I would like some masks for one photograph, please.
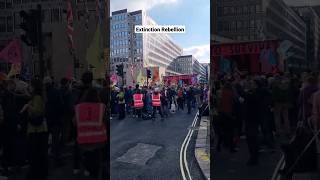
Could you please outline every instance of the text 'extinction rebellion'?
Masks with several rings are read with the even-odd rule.
[[[186,29],[185,30],[185,26],[176,26],[172,25],[164,26],[150,26],[136,25],[135,28],[135,33],[185,33]]]

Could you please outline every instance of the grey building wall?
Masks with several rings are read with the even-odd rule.
[[[110,69],[111,73],[116,73],[116,65],[124,63],[125,79],[125,85],[133,85],[133,81],[138,75],[141,70],[143,76],[146,76],[145,68],[150,67],[159,67],[160,77],[167,75],[172,75],[181,74],[175,70],[175,65],[173,61],[176,57],[182,55],[183,49],[178,45],[166,34],[142,34],[134,32],[134,25],[156,25],[156,22],[152,18],[148,16],[146,12],[141,10],[132,12],[128,12],[126,8],[122,10],[112,12],[111,21],[111,64]],[[133,75],[131,72],[131,66],[134,66],[134,70]]]
[[[36,9],[37,4],[41,4],[43,12],[43,28],[44,44],[45,48],[44,57],[46,68],[49,74],[55,77],[56,80],[66,76],[68,68],[73,66],[73,59],[69,53],[66,31],[66,19],[67,5],[65,0],[13,0],[12,5],[3,10],[3,0],[0,0],[0,48],[5,46],[13,37],[19,38],[21,33],[19,26],[21,20],[19,14],[21,10],[27,11],[31,9]],[[76,69],[78,79],[81,73],[87,70],[86,51],[92,40],[96,25],[97,22],[95,8],[96,10],[95,0],[88,0],[87,7],[89,11],[89,28],[87,31],[85,27],[86,22],[84,1],[77,0],[72,3],[74,23],[74,33],[73,37],[75,46],[76,55],[82,65],[83,68]],[[26,61],[35,75],[38,71],[38,54],[36,50],[23,44],[23,56],[25,63]],[[1,23],[4,16],[12,16],[13,29],[12,32],[3,32],[3,24]]]

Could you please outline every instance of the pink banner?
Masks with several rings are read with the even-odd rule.
[[[3,60],[10,63],[14,64],[18,64],[22,62],[22,57],[21,46],[19,40],[15,39],[14,40],[10,42],[8,46],[3,49],[0,53],[0,60]]]

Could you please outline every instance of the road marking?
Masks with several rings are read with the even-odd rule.
[[[187,158],[187,151],[189,144],[190,141],[193,133],[195,129],[194,128],[197,122],[198,118],[199,110],[196,114],[191,126],[191,128],[189,128],[189,130],[186,136],[186,137],[183,142],[180,151],[180,169],[183,180],[187,180],[186,174],[187,172],[188,178],[189,180],[193,180],[192,179],[188,165]]]

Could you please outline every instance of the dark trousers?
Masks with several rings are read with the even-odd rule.
[[[178,109],[184,110],[184,105],[183,98],[179,97],[177,101],[178,101]]]
[[[224,113],[220,113],[221,136],[219,137],[218,146],[219,150],[221,147],[222,142],[231,150],[233,150],[235,147],[234,140],[233,142],[234,134],[234,121],[232,117],[230,117],[230,115]]]
[[[29,158],[29,163],[30,165],[27,180],[43,180],[47,179],[48,173],[48,152],[47,154],[48,146],[48,134],[46,133],[31,133],[28,138]]]
[[[142,108],[135,108],[135,110],[134,114],[137,116],[139,117],[137,118],[141,118],[142,112]]]
[[[161,117],[162,118],[163,118],[163,114],[162,111],[161,106],[153,106],[153,118],[157,117],[155,116],[157,111],[158,110]]]
[[[125,118],[125,104],[119,104],[119,119],[121,120]]]
[[[258,138],[258,124],[255,124],[250,122],[246,124],[246,134],[248,147],[250,156],[250,160],[254,161],[258,161],[258,153],[259,149]]]
[[[61,153],[61,149],[63,145],[62,136],[62,125],[51,125],[50,130],[50,132],[52,136],[52,143],[51,147],[52,153],[54,157],[55,160],[58,161],[60,160]]]
[[[263,134],[264,142],[269,148],[273,147],[273,140],[272,123],[271,116],[266,113],[267,114],[263,114],[260,118],[261,128]]]
[[[187,100],[187,104],[188,114],[191,114],[191,100]]]
[[[90,172],[90,176],[96,179],[100,178],[105,179],[110,176],[109,167],[107,167],[109,160],[110,153],[107,143],[104,147],[91,150],[84,150],[80,148],[79,144],[76,143],[74,149],[74,169],[80,169],[80,164],[83,164],[84,168],[88,171]]]

